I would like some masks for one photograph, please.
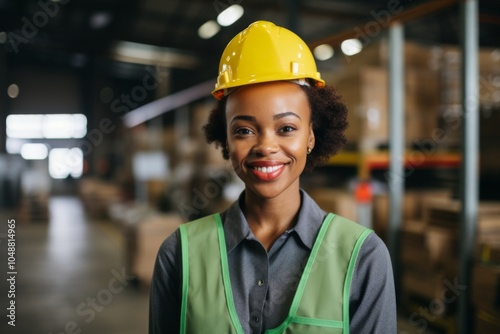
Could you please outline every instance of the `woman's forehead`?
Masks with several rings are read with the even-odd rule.
[[[260,116],[271,115],[286,112],[293,112],[304,116],[310,113],[307,96],[300,86],[296,84],[284,81],[272,82],[249,85],[241,87],[228,96],[226,107],[226,116],[231,117],[237,114],[244,114]]]

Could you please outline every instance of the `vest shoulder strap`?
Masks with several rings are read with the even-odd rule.
[[[181,333],[205,333],[208,327],[212,333],[243,333],[235,308],[227,265],[227,253],[223,228],[219,213],[184,224],[180,228],[182,257],[182,291],[181,314]]]

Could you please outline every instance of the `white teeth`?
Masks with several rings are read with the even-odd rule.
[[[257,170],[264,173],[268,173],[273,172],[277,170],[283,166],[284,165],[276,165],[278,166],[262,167],[253,167]]]

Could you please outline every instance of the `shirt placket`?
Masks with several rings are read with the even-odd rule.
[[[266,250],[261,246],[254,259],[254,268],[256,268],[254,279],[251,283],[250,294],[249,298],[250,302],[250,326],[252,334],[256,334],[261,333],[264,323],[264,309],[268,287],[269,275],[269,262]],[[255,239],[254,242],[258,242]]]

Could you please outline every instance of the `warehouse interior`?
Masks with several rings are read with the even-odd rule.
[[[0,0],[0,244],[2,309],[15,299],[15,328],[2,311],[1,333],[144,333],[148,331],[149,287],[156,255],[162,241],[182,223],[226,209],[245,187],[216,147],[207,144],[202,129],[215,102],[210,93],[215,84],[220,56],[230,39],[254,21],[267,20],[296,32],[310,46],[323,79],[339,91],[349,110],[346,147],[323,166],[301,175],[301,185],[322,208],[372,228],[387,244],[394,265],[398,305],[398,333],[500,333],[500,179],[500,4],[494,0],[207,0],[86,0]],[[15,297],[8,297],[11,255],[7,250],[13,232],[15,236]]]

